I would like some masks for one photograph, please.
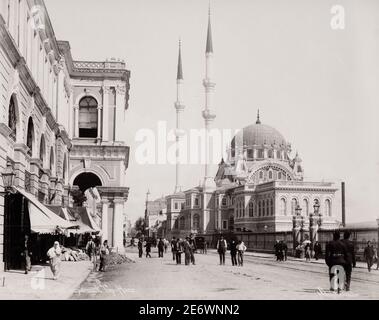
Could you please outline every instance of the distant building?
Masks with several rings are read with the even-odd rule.
[[[167,205],[166,198],[163,197],[150,202],[147,198],[146,204],[145,215],[146,232],[146,236],[151,237],[159,238],[160,237],[164,237],[165,235],[164,221],[167,219],[166,212]]]

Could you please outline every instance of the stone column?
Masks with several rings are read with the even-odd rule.
[[[108,240],[108,209],[109,203],[108,199],[102,199],[102,212],[101,221],[102,239],[102,243],[104,240]]]
[[[103,109],[102,128],[102,140],[104,141],[108,141],[109,139],[109,96],[110,88],[108,87],[103,86],[102,88],[103,96]]]
[[[113,247],[114,247],[116,251],[121,253],[124,252],[123,239],[123,214],[124,202],[125,202],[123,198],[116,198],[113,200],[114,204],[114,208],[113,227]]]
[[[116,107],[115,114],[115,141],[122,141],[123,139],[123,133],[124,131],[123,126],[124,122],[125,102],[125,98],[126,88],[123,86],[117,86],[116,91],[116,104],[115,109]]]
[[[41,167],[41,160],[37,159],[31,159],[30,162],[30,192],[38,198],[39,182],[39,171]]]
[[[79,105],[74,105],[74,138],[78,138],[79,136]]]
[[[63,187],[63,181],[59,180],[56,184],[56,194],[53,203],[56,205],[62,205]]]
[[[43,203],[48,203],[49,201],[49,180],[50,180],[48,175],[47,173],[43,173],[40,182],[40,190],[44,195]]]
[[[97,108],[97,112],[98,122],[97,127],[98,125],[97,132],[97,139],[100,140],[101,140],[102,120],[101,122],[102,118],[102,106],[100,103]]]

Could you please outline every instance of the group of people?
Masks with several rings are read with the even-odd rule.
[[[247,248],[243,241],[239,240],[239,241],[233,239],[230,241],[229,248],[231,256],[232,265],[235,266],[243,266],[243,260],[244,252],[245,252]],[[220,265],[225,265],[225,255],[228,248],[228,245],[226,239],[222,236],[221,236],[217,243],[217,251],[219,255]]]
[[[276,259],[278,261],[287,261],[287,255],[288,247],[286,243],[282,240],[276,240],[274,247]]]
[[[194,254],[196,250],[196,245],[195,240],[192,235],[190,235],[184,239],[178,238],[173,237],[171,241],[171,249],[173,261],[176,261],[176,264],[181,264],[181,256],[184,252],[184,259],[185,265],[190,265],[191,263],[195,266],[195,258]]]
[[[169,241],[165,239],[160,238],[156,244],[156,241],[153,241],[150,239],[145,240],[144,238],[139,238],[137,245],[139,253],[139,257],[142,258],[143,254],[143,248],[145,248],[146,258],[148,257],[151,258],[151,248],[156,245],[158,249],[158,256],[159,258],[163,258],[163,253],[167,253],[167,249],[169,245]]]
[[[86,252],[89,257],[90,261],[91,261],[95,264],[96,264],[96,260],[95,258],[98,254],[100,258],[100,262],[99,266],[98,271],[104,272],[106,268],[108,256],[110,252],[110,250],[107,239],[106,241],[105,239],[102,244],[100,246],[96,245],[96,244],[93,237],[92,236],[87,243],[86,248]]]

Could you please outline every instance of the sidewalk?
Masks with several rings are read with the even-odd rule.
[[[249,251],[245,251],[245,256],[249,256],[254,257],[276,260],[276,258],[274,254],[255,252]],[[318,260],[316,260],[312,258],[310,262],[306,262],[305,258],[296,258],[291,256],[287,256],[287,261],[301,262],[306,263],[311,263],[316,264],[325,265],[325,260],[322,258]],[[367,264],[364,262],[357,261],[356,264],[356,268],[362,269],[366,269],[367,271]],[[217,253],[216,249],[208,249],[208,253],[209,252],[216,254]],[[373,267],[374,270],[376,267],[376,262]]]
[[[87,277],[93,268],[93,264],[89,261],[84,261],[70,262],[62,261],[61,266],[61,273],[58,280],[53,280],[52,274],[49,266],[34,265],[31,272],[26,275],[23,271],[16,271],[0,272],[0,300],[7,300],[18,299],[22,300],[37,299],[56,300],[67,299],[71,297],[75,290]]]

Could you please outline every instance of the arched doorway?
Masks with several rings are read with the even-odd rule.
[[[96,174],[89,172],[85,172],[80,174],[74,179],[73,184],[74,186],[78,186],[79,190],[72,192],[72,197],[74,201],[74,205],[78,206],[82,206],[84,201],[86,200],[84,194],[87,189],[95,187],[102,186],[101,180],[100,179]]]

